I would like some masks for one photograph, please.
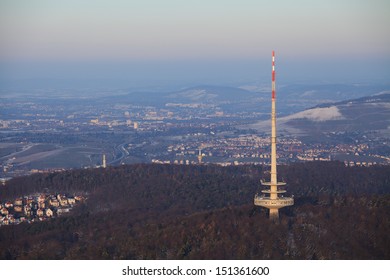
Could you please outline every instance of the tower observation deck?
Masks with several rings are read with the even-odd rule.
[[[269,187],[268,189],[262,190],[263,195],[256,194],[254,200],[255,205],[270,209],[269,216],[271,220],[277,220],[279,217],[279,209],[283,207],[290,206],[294,204],[294,199],[291,197],[278,196],[280,194],[287,192],[277,188],[287,184],[283,182],[278,182],[277,177],[276,149],[276,108],[275,101],[276,97],[275,82],[275,53],[273,50],[272,55],[272,97],[271,120],[271,177],[269,182],[261,181],[261,185]]]

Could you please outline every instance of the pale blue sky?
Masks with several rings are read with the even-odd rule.
[[[62,62],[87,63],[103,62],[112,64],[118,62],[134,62],[141,63],[145,61],[156,63],[195,61],[268,61],[272,48],[277,51],[278,61],[287,62],[292,69],[308,66],[315,68],[318,63],[326,62],[329,69],[344,61],[351,64],[351,72],[358,65],[368,64],[372,68],[381,69],[381,76],[390,77],[382,72],[390,69],[390,0],[330,0],[326,1],[304,0],[239,0],[235,1],[227,0],[95,0],[0,0],[0,61],[8,63],[1,68],[14,66],[13,63],[58,63]]]

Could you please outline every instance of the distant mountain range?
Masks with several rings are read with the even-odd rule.
[[[69,104],[75,103],[92,105],[97,104],[103,105],[116,104],[131,104],[145,106],[164,107],[168,104],[176,103],[180,104],[205,104],[219,108],[226,112],[257,112],[267,115],[270,111],[271,86],[262,86],[244,85],[240,87],[234,87],[210,85],[201,85],[173,91],[134,91],[129,89],[97,90],[91,89],[72,91],[56,91],[51,89],[21,92],[3,92],[0,100],[8,101],[39,101],[46,104],[54,103]],[[355,107],[364,102],[365,96],[376,96],[390,92],[390,85],[331,84],[294,84],[290,85],[277,85],[277,111],[280,116],[290,116],[290,122],[294,119],[308,119],[325,120],[329,117],[333,120],[339,121],[353,119],[349,114]],[[357,99],[358,104],[343,104],[343,100]],[[341,112],[334,108],[325,109],[335,105]],[[303,118],[303,114],[308,114],[308,118]],[[299,114],[292,117],[295,112]]]
[[[106,96],[99,98],[98,102],[111,103],[130,103],[138,105],[147,106],[164,107],[168,104],[206,104],[210,106],[220,107],[224,110],[250,110],[259,110],[253,102],[254,101],[260,105],[263,95],[258,93],[239,88],[231,87],[219,86],[201,85],[203,86],[198,86],[186,88],[180,90],[167,92],[144,92],[140,91],[117,95]]]
[[[162,107],[168,103],[199,104],[206,104],[222,108],[227,111],[240,111],[268,113],[270,109],[270,88],[266,87],[245,86],[239,87],[233,87],[209,85],[201,85],[199,86],[185,88],[177,91],[163,92],[144,92],[140,91],[116,94],[114,93],[108,96],[98,97],[99,102],[112,103],[116,102],[125,103],[127,102],[142,105]],[[303,110],[320,104],[334,102],[339,102],[347,99],[356,98],[377,94],[389,90],[390,86],[386,85],[326,84],[317,85],[293,84],[295,85],[277,86],[277,95],[278,99],[277,104],[279,113],[286,115],[299,112]]]
[[[390,85],[333,84],[293,84],[291,85],[277,85],[277,94],[278,131],[284,130],[288,133],[306,134],[315,131],[355,131],[378,130],[389,134],[390,106],[389,98],[390,90]],[[233,87],[209,85],[201,85],[168,92],[156,91],[149,92],[141,91],[134,91],[123,89],[99,91],[94,89],[73,91],[38,90],[29,92],[7,92],[3,94],[0,100],[16,102],[21,101],[38,101],[45,104],[82,104],[95,105],[130,104],[163,108],[170,104],[204,104],[221,109],[225,112],[254,112],[261,113],[268,120],[270,111],[270,87],[248,85],[240,87]],[[265,120],[252,125],[251,128],[263,131],[269,131],[269,122]]]
[[[303,111],[279,118],[278,119],[278,131],[291,134],[309,134],[327,132],[354,132],[377,131],[383,134],[390,134],[390,91],[378,94],[334,103],[325,103]],[[262,131],[269,130],[269,121],[260,121],[250,127]]]

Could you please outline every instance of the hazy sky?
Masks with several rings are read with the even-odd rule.
[[[0,0],[0,48],[1,78],[30,77],[60,75],[88,76],[89,68],[98,77],[106,76],[124,79],[129,75],[145,79],[178,79],[191,77],[198,82],[208,78],[246,80],[255,79],[257,70],[260,76],[269,70],[270,53],[274,48],[277,53],[277,69],[292,80],[306,80],[311,74],[315,79],[329,81],[345,74],[347,79],[377,78],[385,82],[390,76],[390,0],[330,0],[326,1],[304,0],[163,0]]]

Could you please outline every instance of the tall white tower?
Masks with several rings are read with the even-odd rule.
[[[105,168],[106,168],[106,156],[107,155],[103,154],[102,161],[102,167]]]
[[[278,220],[279,216],[279,208],[290,206],[294,204],[294,199],[291,197],[279,197],[278,195],[287,191],[283,190],[279,190],[278,187],[283,186],[287,183],[282,182],[278,182],[277,177],[277,165],[276,160],[277,156],[276,149],[276,106],[275,102],[276,98],[275,81],[275,53],[273,50],[272,55],[272,97],[271,120],[271,177],[269,182],[261,181],[262,185],[270,187],[266,190],[262,190],[263,195],[256,194],[254,200],[255,205],[267,208],[270,210],[269,214],[271,220]]]
[[[202,160],[203,156],[201,149],[201,147],[199,147],[199,152],[197,158],[198,156],[198,163],[201,164],[202,164]]]

